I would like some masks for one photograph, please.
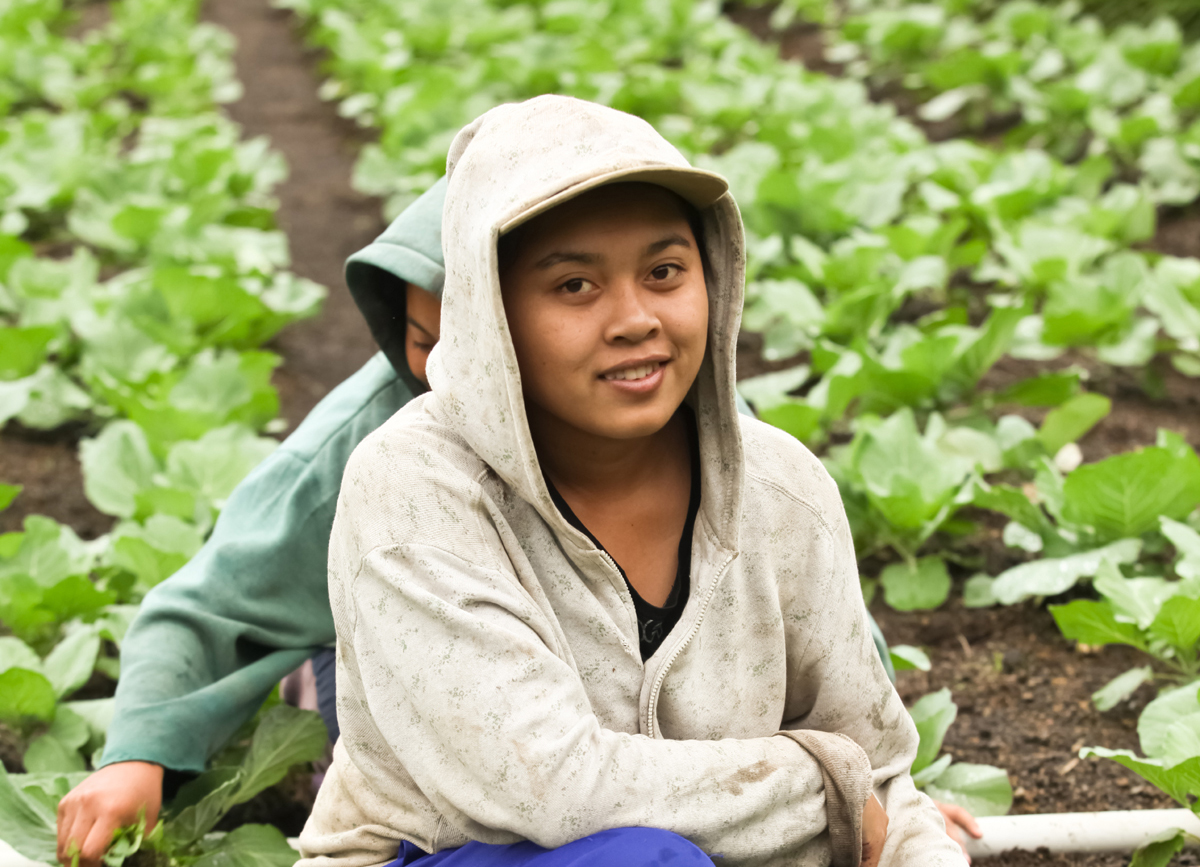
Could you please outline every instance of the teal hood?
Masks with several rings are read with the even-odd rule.
[[[445,275],[441,241],[442,215],[447,183],[444,176],[399,215],[377,239],[347,259],[345,275],[348,286],[376,341],[398,374],[408,381],[415,394],[426,389],[413,377],[405,359],[406,297],[405,284],[409,282],[441,298]]]

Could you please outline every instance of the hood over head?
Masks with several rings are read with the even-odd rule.
[[[722,177],[695,168],[644,120],[616,110],[569,97],[541,96],[519,104],[502,105],[484,114],[458,134],[450,148],[443,232],[446,273],[440,341],[431,354],[427,370],[431,387],[450,424],[492,468],[562,534],[584,538],[562,520],[547,491],[526,418],[519,369],[505,315],[498,271],[497,241],[501,234],[542,212],[603,183],[642,181],[668,187],[693,204],[701,215],[708,258],[709,332],[706,356],[687,400],[695,410],[700,435],[702,498],[700,515],[726,547],[736,548],[743,469],[741,439],[735,403],[735,346],[743,299],[744,245],[741,217]]]
[[[406,313],[406,283],[410,283],[441,298],[445,274],[441,246],[442,218],[447,182],[444,176],[403,211],[374,242],[349,257],[345,267],[346,280],[352,296],[367,322],[376,341],[392,365],[416,394],[425,390],[408,369],[405,353]]]

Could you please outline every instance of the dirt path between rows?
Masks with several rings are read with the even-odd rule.
[[[295,272],[330,289],[321,316],[286,329],[269,347],[285,357],[276,377],[285,418],[293,428],[325,394],[364,363],[377,349],[342,280],[344,259],[376,237],[383,228],[379,201],[354,191],[349,183],[356,153],[355,128],[337,114],[335,105],[318,99],[317,57],[304,49],[292,13],[271,8],[266,0],[207,0],[202,17],[231,31],[237,39],[235,60],[244,98],[228,107],[228,114],[242,126],[246,137],[265,135],[288,162],[290,175],[277,191],[279,227],[287,233]]]

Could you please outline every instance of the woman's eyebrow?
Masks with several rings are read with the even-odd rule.
[[[410,316],[405,317],[409,325],[411,325],[423,332],[428,336],[436,339],[437,335],[434,334],[425,327]]]
[[[673,246],[680,246],[691,249],[692,245],[685,237],[677,234],[673,234],[649,245],[646,249],[646,255],[651,256],[661,252]]]
[[[601,254],[572,251],[556,251],[544,257],[533,266],[540,270],[549,268],[567,262],[591,265],[598,263],[603,258]],[[673,246],[680,246],[691,249],[692,243],[680,234],[671,234],[647,246],[645,255],[650,256],[655,255]]]
[[[602,258],[599,254],[571,251],[558,251],[547,255],[536,263],[534,267],[540,270],[549,268],[562,263],[571,262],[588,265],[596,264]]]

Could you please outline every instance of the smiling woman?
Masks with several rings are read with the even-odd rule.
[[[428,359],[430,389],[362,443],[346,469],[330,550],[330,598],[338,633],[339,747],[301,842],[305,867],[358,867],[397,858],[396,865],[630,864],[630,849],[697,866],[719,854],[728,865],[962,865],[932,802],[915,790],[909,772],[917,735],[877,656],[866,621],[849,530],[836,488],[815,457],[794,439],[736,412],[734,354],[744,272],[741,219],[721,177],[694,169],[645,122],[619,112],[559,96],[494,109],[459,134],[451,150],[443,237],[447,271],[440,340]]]
[[[522,235],[510,262],[502,249],[501,280],[505,309],[521,374],[529,426],[544,473],[576,517],[623,568],[634,592],[654,606],[663,606],[677,581],[681,534],[687,521],[692,473],[689,434],[693,421],[679,410],[700,368],[706,347],[708,304],[703,261],[686,213],[690,206],[664,187],[629,183],[597,188],[516,229]]]

